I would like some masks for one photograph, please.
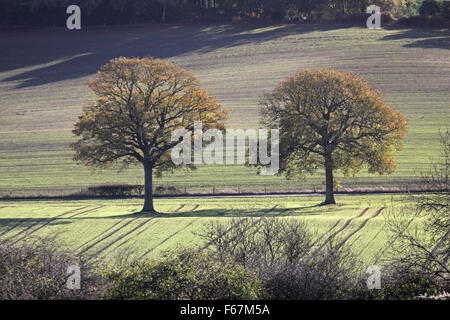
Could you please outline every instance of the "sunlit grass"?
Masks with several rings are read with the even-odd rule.
[[[24,241],[56,234],[61,242],[77,252],[85,251],[91,254],[96,254],[103,259],[112,259],[122,250],[133,250],[135,256],[140,256],[149,250],[148,257],[157,257],[162,251],[180,246],[201,245],[205,240],[199,236],[206,223],[217,220],[225,223],[236,217],[265,214],[269,217],[304,219],[317,236],[324,235],[324,239],[343,226],[349,219],[353,218],[350,224],[335,239],[343,239],[357,229],[366,218],[371,218],[362,229],[355,233],[347,242],[353,246],[360,258],[368,263],[387,246],[388,232],[385,219],[389,212],[407,206],[408,202],[403,195],[363,195],[359,196],[337,196],[338,205],[328,206],[318,206],[324,197],[214,198],[204,199],[198,198],[156,199],[156,208],[163,216],[137,216],[132,214],[142,209],[142,199],[114,200],[46,201],[0,201],[0,239],[8,239]],[[380,208],[384,208],[376,218],[372,217]],[[367,207],[368,209],[363,216],[358,217]]]

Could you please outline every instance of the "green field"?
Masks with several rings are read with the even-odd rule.
[[[143,202],[139,199],[116,200],[44,201],[0,201],[0,240],[8,239],[14,242],[19,242],[57,235],[58,242],[79,253],[84,253],[95,256],[104,261],[113,261],[121,251],[131,251],[134,257],[157,257],[163,251],[181,246],[202,245],[206,241],[198,235],[207,223],[218,219],[222,222],[229,222],[234,217],[252,216],[257,217],[277,217],[299,219],[304,219],[316,236],[318,246],[325,243],[330,236],[337,241],[344,241],[344,245],[351,245],[356,255],[366,263],[373,263],[384,258],[385,248],[389,246],[386,218],[393,212],[408,204],[403,195],[361,195],[357,196],[337,196],[338,206],[316,206],[322,201],[322,197],[301,197],[209,198],[194,198],[160,199],[156,200],[156,209],[165,213],[162,217],[133,215],[132,213],[140,210]]]
[[[342,182],[345,188],[360,188],[367,186],[382,188],[410,185],[417,180],[417,174],[428,166],[430,157],[437,156],[439,148],[438,130],[444,130],[449,123],[450,79],[450,31],[435,31],[427,29],[395,29],[371,30],[356,27],[281,25],[267,27],[238,25],[188,26],[164,26],[145,26],[85,28],[80,32],[69,32],[64,29],[28,30],[0,33],[0,195],[30,195],[72,193],[88,186],[109,183],[143,183],[143,172],[142,168],[132,168],[119,174],[114,172],[95,172],[74,163],[69,145],[74,140],[71,130],[84,105],[93,99],[85,84],[104,63],[117,56],[151,56],[167,59],[195,73],[206,87],[230,112],[229,128],[258,128],[258,101],[264,93],[270,92],[279,81],[297,69],[312,68],[329,68],[356,71],[377,89],[382,90],[386,101],[406,115],[410,129],[404,150],[397,154],[398,166],[396,173],[390,176],[371,176],[364,172],[356,178],[345,178]],[[236,191],[282,191],[320,187],[324,180],[320,174],[303,181],[292,180],[288,181],[281,177],[264,177],[256,175],[255,169],[239,166],[203,167],[192,173],[179,172],[155,181],[159,185],[172,185],[191,192]],[[39,214],[55,214],[63,209],[52,203],[52,211],[46,211],[43,206],[23,205]],[[112,212],[101,208],[94,215],[112,215],[120,213],[119,207]],[[169,211],[170,204],[163,201],[162,205]],[[19,211],[20,215],[27,214],[27,208]],[[3,209],[2,215],[13,211]],[[86,232],[92,229],[87,222]],[[131,203],[123,202],[131,210]]]

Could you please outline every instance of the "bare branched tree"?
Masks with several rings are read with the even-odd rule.
[[[441,153],[438,161],[433,161],[431,170],[422,174],[422,180],[424,185],[429,192],[412,196],[414,207],[408,214],[403,210],[392,216],[388,221],[393,237],[391,252],[393,266],[404,273],[422,275],[441,284],[446,288],[450,288],[450,268],[449,264],[450,246],[449,174],[450,154],[450,136],[448,131],[441,135]]]
[[[269,217],[260,218],[246,217],[244,218],[235,218],[228,224],[213,222],[206,226],[203,235],[206,239],[212,256],[220,260],[227,261],[230,257],[237,264],[256,274],[265,281],[268,294],[270,298],[281,299],[323,299],[338,298],[341,292],[349,291],[356,286],[360,278],[358,261],[347,246],[338,246],[339,241],[329,241],[318,253],[316,249],[317,237],[309,228],[305,221],[292,218],[288,219]]]

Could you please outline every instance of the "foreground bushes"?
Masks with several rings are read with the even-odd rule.
[[[204,236],[210,244],[211,255],[221,262],[229,258],[236,264],[256,273],[264,281],[266,299],[340,299],[358,285],[358,281],[361,277],[360,264],[347,247],[339,246],[335,240],[331,239],[324,246],[319,245],[326,239],[320,240],[312,233],[304,222],[296,219],[262,218],[243,218],[232,220],[230,224],[211,223],[204,232]]]
[[[0,299],[21,300],[33,300],[38,299],[42,300],[59,299],[96,299],[101,298],[103,294],[104,282],[101,276],[97,275],[94,271],[92,266],[79,257],[58,247],[51,239],[41,239],[38,241],[17,246],[8,242],[0,243]],[[72,290],[68,289],[66,283],[70,274],[67,274],[67,268],[72,265],[76,265],[80,267],[81,274],[83,275],[83,284],[80,290]]]
[[[14,300],[93,299],[239,299],[251,300],[262,297],[262,282],[253,274],[246,271],[241,267],[229,263],[210,260],[209,255],[192,250],[182,250],[172,254],[167,254],[157,261],[140,261],[135,259],[130,262],[115,266],[96,265],[85,262],[89,257],[78,256],[59,248],[53,240],[45,239],[39,239],[39,241],[18,245],[8,242],[0,243],[0,300]],[[68,267],[73,265],[79,266],[81,273],[81,289],[72,290],[67,288],[67,279],[71,276],[67,272]]]
[[[385,274],[390,270],[385,270],[383,278],[383,286],[378,290],[355,290],[353,299],[384,300],[400,300],[419,299],[425,292],[427,296],[436,296],[442,293],[446,290],[441,284],[426,276],[419,274],[410,274],[404,275],[396,273],[389,275]]]
[[[349,248],[331,240],[325,245],[318,245],[324,240],[309,231],[303,222],[294,219],[234,219],[230,224],[211,224],[203,235],[209,239],[208,248],[184,249],[166,253],[157,260],[143,260],[128,258],[125,263],[118,263],[111,265],[87,263],[89,257],[79,256],[59,248],[51,241],[43,240],[33,243],[26,243],[19,246],[9,242],[0,243],[0,299],[166,299],[170,300],[181,299],[203,300],[210,299],[232,300],[276,299],[417,299],[421,296],[438,296],[450,291],[449,283],[436,280],[428,274],[423,274],[396,266],[387,266],[382,272],[382,288],[378,290],[368,290],[364,270]],[[81,290],[71,290],[67,288],[67,267],[77,265],[81,270]]]
[[[105,276],[110,282],[110,287],[106,295],[107,299],[160,299],[167,300],[190,299],[196,300],[217,299],[249,300],[261,298],[262,294],[262,282],[253,274],[244,270],[245,269],[225,261],[220,262],[211,260],[208,255],[190,250],[183,250],[172,256],[166,255],[160,262],[150,261],[136,261],[105,272]]]

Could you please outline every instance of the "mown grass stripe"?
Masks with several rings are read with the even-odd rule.
[[[362,254],[372,243],[378,236],[380,234],[385,230],[381,229],[380,229],[371,240],[370,239],[366,246],[364,246],[362,250],[361,250],[357,256],[360,257]]]
[[[169,240],[182,231],[183,231],[197,221],[203,217],[198,217],[200,218],[195,219],[188,224],[184,227],[167,237],[158,244],[155,246],[146,251],[145,253],[140,256],[142,258],[164,243]],[[201,205],[195,205],[193,209],[188,213],[193,212]]]
[[[23,223],[27,221],[28,219],[29,221],[29,218],[25,218],[21,220],[14,225],[4,231],[0,234],[0,238],[1,237],[6,234],[12,231]],[[33,209],[32,211],[34,211]]]
[[[109,243],[101,249],[94,253],[93,256],[97,256],[104,251],[120,240],[136,231],[137,230],[142,227],[150,221],[154,219],[155,218],[150,218],[148,219],[147,219],[142,223],[135,227],[130,231],[127,233],[120,236],[115,240]]]
[[[90,240],[86,242],[77,248],[76,250],[78,250],[89,243],[98,238],[102,235],[113,229],[115,227],[123,222],[125,220],[120,220],[120,221],[116,223],[112,226],[107,229],[100,234],[96,236]],[[138,218],[139,218],[139,216],[135,216],[131,221],[120,228],[112,232],[107,235],[102,239],[95,243],[84,251],[80,252],[83,253],[91,248],[100,242],[101,242],[106,239],[113,235],[115,233],[119,231],[133,221]],[[130,212],[132,213],[137,211],[137,209],[134,209]],[[139,233],[139,234],[145,230],[144,228],[144,230]]]
[[[36,226],[40,223],[49,219],[52,220],[54,220],[63,216],[70,213],[75,212],[79,210],[82,210],[88,207],[89,206],[85,206],[83,207],[79,207],[75,209],[70,210],[56,216],[57,217],[49,218],[45,218],[39,219],[33,223],[23,229],[18,233],[12,237],[8,238],[7,241],[8,241],[14,237],[20,236],[21,234],[25,233],[32,228]],[[25,220],[21,220],[18,224],[20,224],[28,220],[29,219],[23,219]]]
[[[383,207],[378,210],[377,211],[373,216],[368,218],[363,221],[357,229],[352,232],[340,242],[336,248],[336,250],[340,249],[351,237],[362,229],[368,222],[370,220],[377,217],[381,212],[381,211],[386,208]]]
[[[308,262],[316,255],[333,239],[340,233],[347,228],[354,219],[362,217],[369,209],[370,208],[365,208],[359,215],[351,218],[347,220],[345,224],[338,230],[332,234],[323,242],[321,246],[320,246],[306,259],[306,263]]]
[[[381,257],[382,257],[385,251],[392,246],[392,245],[400,236],[400,234],[399,234],[395,236],[395,238],[390,241],[389,242],[387,245],[380,249],[378,251],[375,255],[375,256],[374,260],[372,264],[376,265]],[[414,220],[414,218],[411,218],[407,224],[405,228],[405,230],[408,229],[411,224]]]
[[[0,234],[0,238],[1,237],[6,234],[13,230],[17,227],[21,225],[22,223],[27,221],[28,219],[26,218],[22,220],[21,220],[15,224],[11,227],[6,230]]]
[[[142,258],[166,242],[171,239],[179,233],[185,230],[190,226],[200,219],[202,218],[198,218],[196,219],[195,219],[189,223],[184,227],[167,237],[155,246],[148,250],[143,254],[139,257]]]
[[[342,220],[343,219],[339,219],[331,228],[324,233],[317,239],[313,242],[312,246],[314,246],[320,241],[328,234],[332,232]]]
[[[95,236],[89,240],[83,243],[74,250],[77,251],[89,243],[100,237],[117,226],[123,222],[123,220],[119,220],[119,221],[115,223],[104,231],[99,234]]]
[[[64,219],[70,219],[74,217],[79,216],[83,214],[85,214],[89,212],[95,211],[104,207],[106,206],[102,205],[101,205],[97,207],[92,209],[88,210],[78,213],[72,215]]]
[[[138,215],[137,217],[131,219],[121,226],[115,230],[114,230],[100,239],[96,241],[87,247],[80,251],[80,254],[82,254],[89,250],[98,244],[102,242],[110,237],[137,219],[138,219]],[[121,222],[123,222],[122,220]]]
[[[185,208],[185,204],[181,204],[183,205],[180,205],[180,207],[176,209],[173,213],[178,213],[184,206]]]
[[[55,221],[61,217],[61,214],[60,216],[47,220],[46,222],[39,226],[35,229],[25,235],[21,238],[20,239],[16,239],[12,244],[14,244],[21,240],[25,239],[39,230],[43,228],[54,221]],[[69,217],[66,218],[69,219],[76,216],[90,212],[95,211],[103,207],[104,206],[98,206],[98,207],[80,212],[73,215]]]
[[[151,225],[147,225],[144,229],[140,231],[136,234],[133,236],[136,238],[141,234],[146,231],[150,228],[157,224],[161,220],[155,220]],[[129,242],[132,239],[130,238],[129,238],[119,244],[116,248],[118,248]]]

